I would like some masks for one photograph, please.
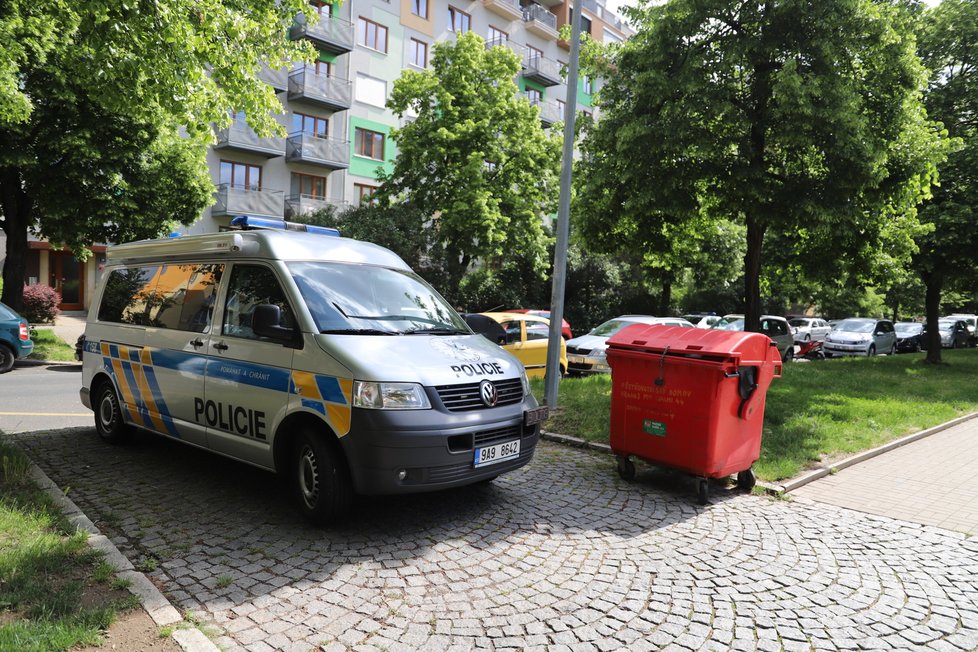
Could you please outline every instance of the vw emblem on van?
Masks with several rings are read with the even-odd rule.
[[[496,405],[498,398],[495,386],[490,381],[484,380],[480,384],[480,393],[483,403],[488,407],[492,407]]]

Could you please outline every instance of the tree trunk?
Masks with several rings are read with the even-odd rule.
[[[3,215],[3,227],[6,237],[6,256],[3,269],[3,289],[0,300],[18,312],[23,310],[23,291],[26,274],[28,243],[28,230],[33,202],[23,191],[19,171],[14,168],[1,168],[0,173],[0,205]]]
[[[745,331],[758,332],[760,328],[761,302],[760,295],[760,281],[762,244],[766,227],[756,217],[747,216],[747,249],[745,255]]]
[[[921,272],[921,278],[926,288],[925,299],[926,347],[927,347],[926,362],[936,364],[942,363],[940,334],[938,326],[940,301],[943,283],[943,275],[939,272]]]
[[[669,278],[662,281],[662,291],[660,297],[659,311],[656,313],[660,316],[669,316],[669,308],[671,301],[672,282]]]

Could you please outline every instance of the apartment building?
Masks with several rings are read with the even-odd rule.
[[[198,233],[218,231],[234,216],[244,214],[288,219],[329,206],[340,209],[357,205],[378,186],[378,166],[389,170],[397,151],[388,134],[399,120],[383,105],[402,70],[428,68],[434,43],[451,40],[470,30],[484,37],[488,47],[506,46],[522,57],[522,68],[517,80],[520,92],[539,107],[544,128],[563,119],[566,86],[561,73],[569,58],[569,43],[559,40],[559,29],[571,20],[572,0],[347,0],[337,6],[311,2],[310,11],[320,15],[314,26],[300,15],[290,32],[290,37],[309,39],[320,53],[315,64],[262,72],[262,79],[275,88],[285,110],[278,118],[287,131],[287,137],[258,138],[241,116],[217,134],[217,142],[208,153],[208,165],[217,188],[215,202],[187,232]],[[582,0],[583,29],[599,42],[622,41],[632,33],[628,25],[604,7],[603,0]],[[594,82],[582,76],[576,89],[579,110],[591,113]]]

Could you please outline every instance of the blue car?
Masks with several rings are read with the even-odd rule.
[[[5,373],[11,370],[16,359],[26,357],[33,351],[34,343],[30,338],[29,323],[5,304],[0,303],[0,373]]]

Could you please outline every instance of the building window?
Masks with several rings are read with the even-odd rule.
[[[324,138],[328,137],[328,119],[326,118],[294,112],[292,118],[292,133],[300,133],[309,134],[317,137]]]
[[[543,98],[542,92],[536,89],[532,88],[526,88],[526,95],[529,100],[531,104],[536,105],[542,103]]]
[[[326,61],[316,60],[311,67],[316,74],[328,76],[331,75],[332,64]]]
[[[449,29],[459,34],[463,34],[471,30],[471,16],[468,14],[456,8],[449,6]]]
[[[291,177],[291,194],[322,200],[326,198],[327,178],[322,176],[292,172]]]
[[[376,186],[366,184],[356,183],[354,185],[354,194],[358,206],[372,205],[376,205],[376,200],[372,199],[373,194],[379,188]]]
[[[355,130],[355,152],[357,155],[377,160],[384,160],[384,156],[385,134],[368,130],[357,127]]]
[[[357,27],[357,33],[358,43],[366,47],[386,54],[388,45],[388,32],[387,27],[362,17],[359,17]]]
[[[489,26],[487,34],[487,44],[490,46],[506,45],[509,40],[509,34],[493,26]]]
[[[386,81],[368,76],[358,72],[356,76],[355,92],[354,97],[358,102],[362,102],[383,108],[385,104],[387,92]]]
[[[419,68],[427,68],[428,48],[428,44],[413,38],[409,38],[409,45],[408,59],[410,64]]]
[[[592,23],[591,19],[586,16],[582,15],[581,26],[581,33],[590,35]],[[569,8],[569,24],[573,25],[574,17],[573,8]]]
[[[543,58],[544,54],[542,50],[541,50],[528,44],[525,46],[526,50],[526,55],[527,61],[532,62],[538,65]]]
[[[313,0],[310,4],[312,5],[313,11],[319,15],[321,19],[329,17],[333,15],[334,7],[333,3],[327,3],[320,0]]]
[[[220,163],[220,184],[224,185],[226,184],[233,188],[252,190],[261,190],[261,176],[262,170],[260,166],[231,161],[223,160]]]
[[[593,93],[593,83],[590,77],[584,74],[581,78],[582,82],[582,89],[584,93],[589,95]]]
[[[428,0],[411,0],[411,13],[421,18],[426,19],[428,18]]]

